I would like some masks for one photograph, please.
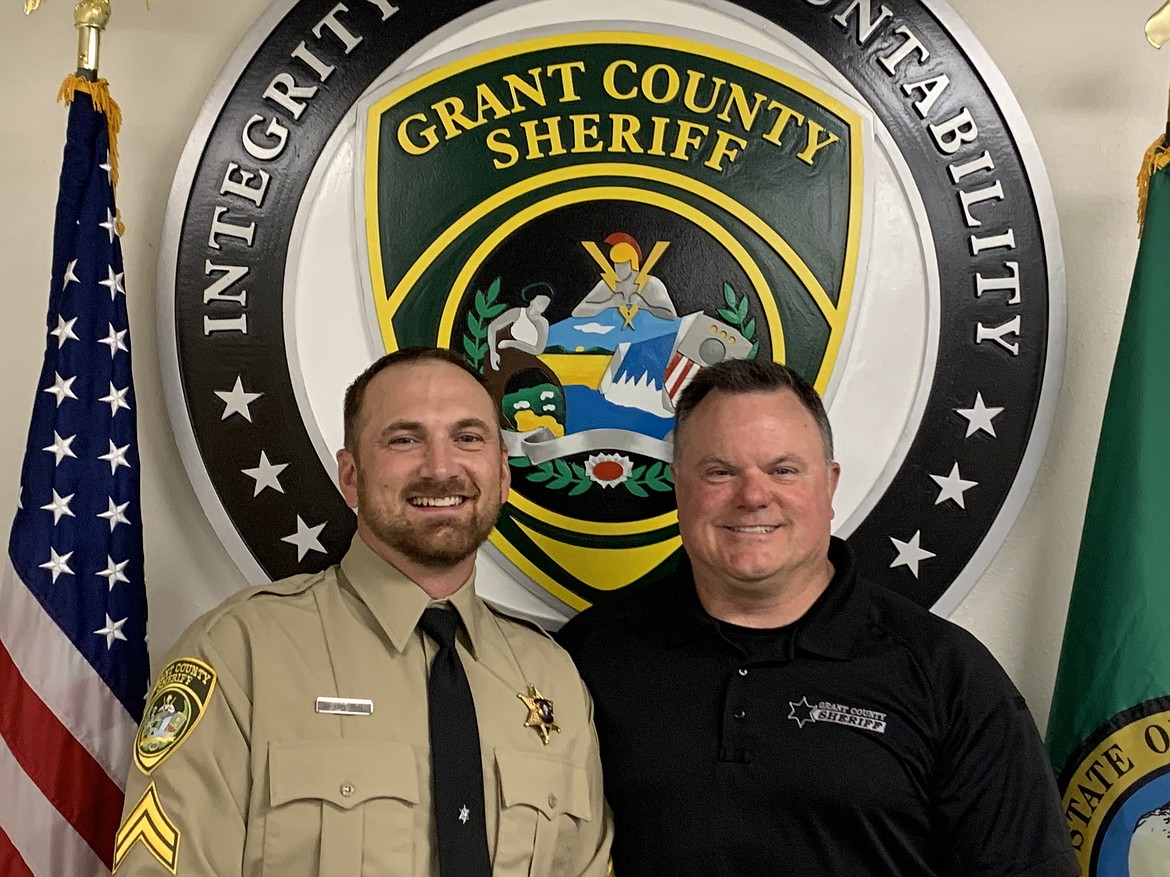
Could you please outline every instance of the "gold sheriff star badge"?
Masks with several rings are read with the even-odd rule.
[[[527,694],[520,693],[516,696],[523,701],[529,711],[524,726],[535,728],[545,746],[549,744],[550,732],[555,731],[559,733],[560,729],[554,720],[553,702],[543,696],[534,685],[529,684]]]

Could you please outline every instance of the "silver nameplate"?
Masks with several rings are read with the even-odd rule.
[[[324,697],[317,697],[315,703],[315,709],[318,714],[359,715],[372,715],[374,706],[373,701],[368,699],[354,698]]]

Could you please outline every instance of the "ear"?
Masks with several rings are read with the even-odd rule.
[[[510,469],[507,450],[505,449],[501,455],[501,505],[506,503],[509,495],[511,478]]]
[[[829,497],[831,503],[838,485],[840,473],[840,466],[838,462],[834,461],[830,464],[828,477],[829,489]]]
[[[343,448],[336,452],[336,458],[338,470],[338,481],[340,489],[348,507],[355,510],[358,506],[357,471],[357,463],[353,455],[347,449]]]

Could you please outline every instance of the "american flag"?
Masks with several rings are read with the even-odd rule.
[[[91,88],[116,122],[118,113],[101,81],[77,89],[70,107],[55,226],[45,354],[29,429],[18,502],[0,588],[0,873],[8,877],[86,877],[108,873],[123,799],[123,784],[149,678],[135,401],[131,378],[130,345],[107,113],[82,88]]]

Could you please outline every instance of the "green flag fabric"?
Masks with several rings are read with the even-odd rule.
[[[1144,196],[1145,222],[1101,429],[1048,730],[1047,741],[1060,784],[1068,825],[1085,877],[1170,877],[1170,167],[1170,151],[1155,145],[1147,155],[1148,201]]]

